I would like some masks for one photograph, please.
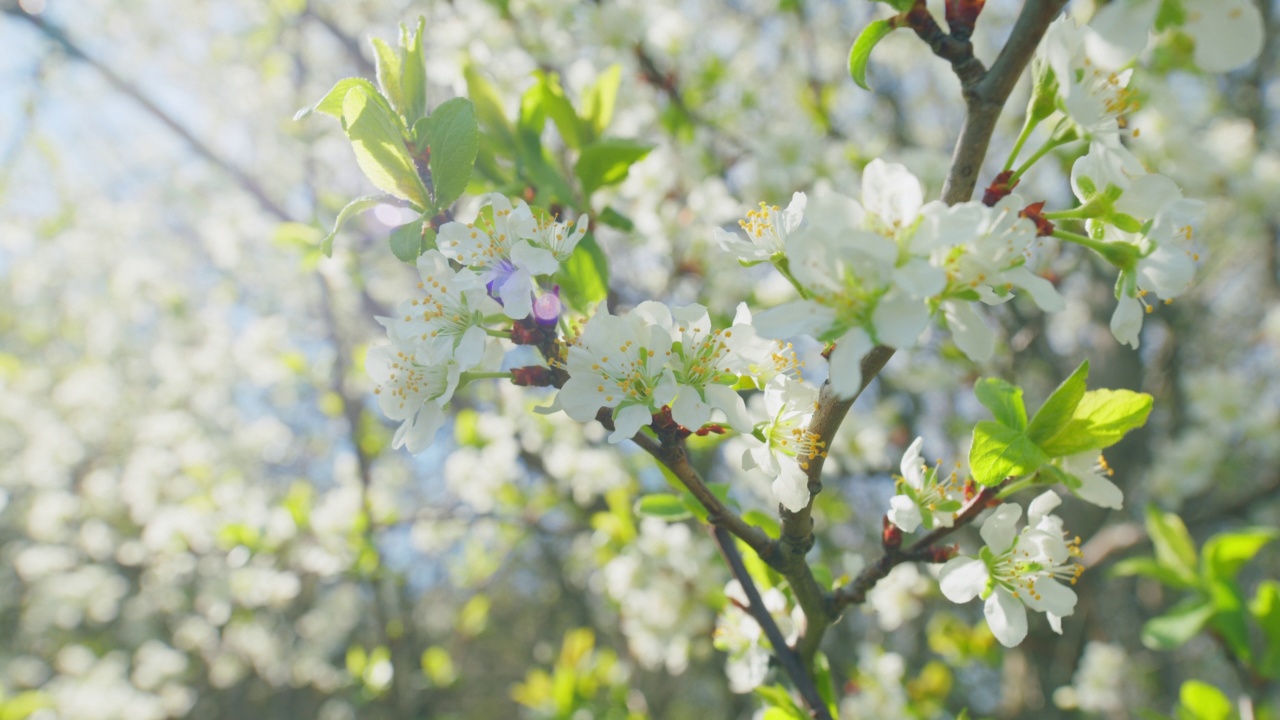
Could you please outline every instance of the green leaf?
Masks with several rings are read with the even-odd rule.
[[[435,232],[429,225],[425,223],[423,217],[409,223],[396,227],[390,235],[390,243],[393,254],[402,261],[413,264],[420,255],[430,249],[435,247]]]
[[[1210,625],[1235,656],[1247,664],[1253,659],[1249,639],[1250,634],[1247,621],[1244,598],[1238,585],[1234,582],[1218,580],[1209,584],[1209,592],[1215,611],[1210,621]]]
[[[425,60],[422,42],[426,19],[420,15],[415,32],[411,34],[405,26],[401,25],[401,44],[403,48],[403,62],[400,79],[402,103],[401,111],[410,126],[426,114],[427,101],[426,94],[426,79]]]
[[[435,195],[435,208],[440,211],[452,204],[464,191],[473,170],[479,146],[478,126],[473,103],[465,98],[454,98],[438,106],[427,119],[426,140],[431,152],[429,163]]]
[[[779,685],[768,685],[755,688],[754,693],[764,700],[768,708],[785,712],[777,717],[798,720],[805,720],[809,717],[807,713],[804,713],[785,688]]]
[[[613,64],[602,72],[585,92],[582,98],[581,117],[588,136],[583,140],[589,143],[601,137],[611,122],[621,78],[621,64]]]
[[[555,277],[554,282],[560,286],[563,299],[573,309],[585,315],[591,314],[597,305],[608,296],[609,273],[608,262],[593,233],[588,232],[581,240]]]
[[[364,90],[371,96],[379,97],[385,105],[386,100],[379,95],[374,84],[363,78],[347,78],[338,81],[330,91],[318,102],[314,106],[301,108],[294,116],[295,121],[303,119],[314,112],[321,112],[341,120],[343,113],[343,103],[348,91],[358,87]]]
[[[1024,430],[1027,426],[1027,416],[1023,400],[1023,391],[1018,387],[998,378],[983,378],[975,384],[974,391],[978,400],[991,411],[996,421],[1003,425],[1016,430]]]
[[[1152,557],[1136,557],[1126,559],[1115,564],[1111,570],[1112,576],[1118,577],[1140,575],[1154,579],[1165,585],[1180,589],[1190,589],[1196,586],[1174,571],[1158,562]]]
[[[1266,640],[1263,653],[1257,664],[1260,673],[1271,679],[1280,679],[1280,582],[1273,580],[1266,580],[1261,583],[1249,608],[1262,630]]]
[[[1201,551],[1201,571],[1206,580],[1233,580],[1244,564],[1253,559],[1264,546],[1280,537],[1280,529],[1257,527],[1235,532],[1217,534],[1206,541]]]
[[[597,189],[622,182],[627,176],[631,165],[643,158],[652,150],[653,146],[632,140],[618,139],[605,139],[583,148],[573,172],[581,182],[583,194],[589,198]]]
[[[1113,390],[1103,389],[1084,393],[1070,420],[1063,429],[1052,438],[1040,445],[1050,457],[1059,457],[1089,450],[1106,448],[1118,442],[1126,433],[1144,425],[1152,408],[1152,395],[1125,390]]]
[[[1086,391],[1086,384],[1090,365],[1087,360],[1053,392],[1032,418],[1026,430],[1026,434],[1033,442],[1042,447],[1063,430],[1072,418]]]
[[[857,85],[865,90],[870,90],[869,86],[866,81],[866,73],[870,55],[875,46],[885,37],[895,29],[895,25],[888,19],[881,19],[873,22],[866,27],[855,40],[851,48],[848,61],[848,68],[851,77]]]
[[[380,189],[411,202],[421,211],[431,206],[428,194],[405,145],[400,123],[393,117],[362,88],[354,88],[348,92],[343,104],[343,125],[355,151],[359,165],[371,182]]]
[[[584,132],[577,114],[562,88],[556,74],[537,72],[538,82],[535,86],[537,93],[537,101],[541,103],[541,110],[556,126],[566,146],[576,150],[582,148]]]
[[[500,96],[495,89],[474,65],[468,65],[463,74],[467,84],[467,94],[474,104],[477,120],[485,131],[497,137],[499,146],[506,148],[514,146],[514,137],[511,125],[505,114]]]
[[[635,506],[635,513],[644,516],[656,517],[671,522],[681,521],[692,517],[692,513],[687,509],[683,501],[678,495],[667,493],[657,493],[644,496],[638,499]]]
[[[390,100],[391,104],[399,113],[404,114],[404,102],[402,93],[401,74],[401,61],[400,54],[381,38],[373,37],[371,41],[375,54],[375,71],[378,85],[383,95]]]
[[[398,198],[387,194],[376,194],[357,198],[348,203],[339,213],[335,221],[331,232],[320,241],[320,249],[327,257],[331,257],[334,238],[346,222],[356,215],[371,209],[379,204],[396,203]]]
[[[1233,710],[1232,703],[1222,692],[1212,685],[1196,680],[1188,680],[1181,686],[1179,699],[1181,707],[1186,713],[1186,720],[1229,720]]]
[[[1145,623],[1141,632],[1141,638],[1144,645],[1152,650],[1169,650],[1183,645],[1198,633],[1214,614],[1215,609],[1212,603],[1201,597],[1195,597],[1178,604],[1170,612],[1152,619]]]
[[[610,206],[605,208],[598,214],[597,219],[602,223],[609,226],[627,232],[634,230],[634,222],[629,218],[619,212]]]
[[[535,113],[542,117],[522,118],[517,129],[516,146],[518,163],[525,179],[536,188],[535,204],[544,205],[555,203],[573,203],[574,199],[573,192],[565,178],[549,157],[543,148],[540,137],[541,130],[545,116]]]
[[[1036,470],[1048,461],[1048,457],[1020,431],[991,421],[981,421],[975,427],[969,457],[970,470],[977,482],[984,485],[995,485],[1007,477],[1024,475]]]
[[[1196,569],[1197,561],[1195,546],[1181,518],[1173,513],[1165,513],[1153,506],[1148,506],[1146,513],[1146,527],[1153,544],[1158,562],[1191,583],[1197,583]]]

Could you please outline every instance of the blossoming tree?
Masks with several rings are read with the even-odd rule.
[[[1280,703],[1280,587],[1275,577],[1280,447],[1280,266],[1273,198],[1280,193],[1272,3],[1241,0],[654,1],[355,3],[232,0],[213,6],[2,3],[12,93],[28,93],[0,172],[0,557],[0,718],[645,718],[1272,717]],[[363,41],[421,13],[396,39]]]

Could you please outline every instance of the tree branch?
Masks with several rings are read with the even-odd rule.
[[[1012,30],[1008,41],[988,71],[979,75],[961,76],[962,89],[967,109],[966,117],[960,133],[952,160],[951,169],[943,189],[943,199],[949,205],[970,200],[987,153],[996,122],[1019,78],[1030,61],[1049,25],[1065,5],[1068,0],[1027,0]]]
[[[907,547],[887,545],[884,554],[875,564],[864,569],[855,580],[833,592],[830,604],[830,613],[837,617],[847,607],[865,602],[867,593],[897,565],[913,561],[942,562],[950,553],[950,549],[934,547],[937,543],[961,528],[971,523],[987,508],[991,507],[996,496],[1005,483],[985,488],[975,496],[957,513],[952,526],[936,528]]]
[[[771,614],[768,610],[735,545],[733,538],[725,528],[717,526],[712,533],[721,552],[733,575],[742,587],[748,599],[748,612],[761,627],[773,648],[779,662],[810,709],[812,716],[821,720],[831,720],[831,715],[809,673],[795,652],[790,648]]]

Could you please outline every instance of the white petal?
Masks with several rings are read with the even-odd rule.
[[[1211,73],[1223,73],[1242,66],[1259,55],[1263,45],[1265,24],[1259,10],[1253,3],[1246,0],[1193,0],[1187,3],[1188,19],[1183,29],[1196,40],[1194,54],[1197,65]]]
[[[1105,477],[1092,472],[1084,472],[1074,476],[1080,481],[1081,486],[1072,490],[1074,494],[1087,502],[1099,506],[1118,510],[1123,508],[1123,493],[1118,486]]]
[[[1153,218],[1165,206],[1181,197],[1181,191],[1173,180],[1163,175],[1151,173],[1137,177],[1116,203],[1115,210],[1143,220]]]
[[[1028,522],[1033,525],[1038,524],[1041,518],[1048,515],[1062,503],[1061,499],[1053,490],[1047,490],[1035,498],[1028,506]]]
[[[671,405],[672,419],[678,424],[690,430],[697,430],[710,420],[710,406],[703,402],[696,389],[686,385],[679,385],[678,395]]]
[[[915,298],[928,298],[940,292],[946,286],[946,274],[944,270],[931,264],[923,258],[916,257],[894,271],[895,284]]]
[[[461,370],[469,370],[480,363],[484,353],[487,335],[483,328],[476,326],[470,326],[459,339],[453,355]]]
[[[1160,0],[1118,0],[1104,5],[1089,23],[1096,35],[1087,39],[1091,57],[1105,55],[1107,60],[1113,60],[1108,66],[1119,66],[1127,62],[1145,49],[1160,5]],[[1104,48],[1108,53],[1098,52]],[[1094,39],[1103,41],[1095,44]]]
[[[919,214],[923,201],[923,192],[919,182],[904,165],[887,163],[877,158],[865,167],[862,182],[862,204],[869,212],[878,216],[887,224],[904,226],[912,224]]]
[[[1054,579],[1045,577],[1037,580],[1034,585],[1034,594],[1028,592],[1020,595],[1027,606],[1036,611],[1050,613],[1060,618],[1072,615],[1077,601],[1077,595],[1073,590]],[[1060,628],[1055,628],[1060,633]]]
[[[557,394],[557,399],[561,407],[570,418],[579,422],[586,422],[594,419],[600,408],[605,405],[605,394],[596,389],[600,385],[599,378],[587,377],[570,377]]]
[[[1163,242],[1149,255],[1140,261],[1138,267],[1139,286],[1154,291],[1161,299],[1170,299],[1180,296],[1190,285],[1194,278],[1195,266],[1187,251]]]
[[[996,588],[995,592],[986,601],[984,612],[990,629],[999,642],[1006,647],[1016,647],[1027,635],[1027,621],[1025,607],[1004,588]]]
[[[511,260],[513,265],[528,272],[531,276],[550,275],[558,271],[560,266],[553,253],[544,248],[536,247],[526,241],[514,243],[511,252]]]
[[[834,350],[830,354],[829,377],[833,390],[842,398],[854,397],[861,389],[862,378],[860,364],[862,359],[873,347],[870,337],[860,328],[854,328],[837,340]]]
[[[920,335],[928,324],[930,315],[928,305],[921,299],[912,297],[896,289],[889,292],[877,305],[872,318],[877,337],[881,343],[898,349],[907,349],[915,346]]]
[[[781,464],[781,474],[772,482],[772,489],[777,500],[785,507],[792,512],[797,512],[801,510],[807,505],[809,498],[809,492],[807,488],[808,478],[795,462],[791,460],[784,460]]]
[[[528,272],[518,268],[509,276],[498,290],[498,294],[503,303],[505,316],[518,320],[529,316],[532,310],[532,281]]]
[[[1065,308],[1065,301],[1050,281],[1033,273],[1024,266],[1020,266],[1004,273],[1006,280],[1027,291],[1039,308],[1045,312],[1062,312]]]
[[[1142,326],[1144,313],[1141,303],[1135,298],[1122,294],[1118,300],[1117,305],[1110,322],[1110,327],[1113,334],[1121,344],[1126,344],[1136,350],[1139,346],[1139,334]]]
[[[966,603],[982,594],[986,589],[989,576],[986,564],[982,560],[966,556],[958,556],[948,561],[941,569],[939,576],[939,586],[942,593],[949,600],[956,603]]]
[[[920,510],[915,503],[907,495],[895,495],[890,500],[890,508],[887,513],[888,520],[904,532],[910,533],[920,526],[923,520]]]
[[[818,335],[830,328],[835,316],[834,310],[808,300],[796,300],[765,310],[754,317],[753,324],[759,337],[770,339],[787,339],[802,335]]]
[[[918,436],[907,448],[900,463],[900,471],[903,477],[912,488],[918,490],[922,488],[923,484],[924,471],[922,453],[923,438]]]
[[[995,338],[993,331],[989,328],[983,319],[972,307],[970,303],[963,301],[949,301],[944,304],[945,315],[955,343],[970,359],[980,363],[988,361],[994,352]]]
[[[729,386],[717,384],[712,384],[704,388],[704,393],[709,404],[725,413],[726,418],[730,426],[736,431],[742,433],[750,433],[755,424],[754,420],[748,412],[745,402],[741,396]]]
[[[998,555],[1005,552],[1012,546],[1016,535],[1015,526],[1022,513],[1021,506],[1011,503],[1004,503],[997,507],[990,517],[985,521],[980,531],[981,536],[989,548]]]
[[[615,444],[633,437],[645,426],[652,422],[652,413],[643,405],[630,405],[617,412],[614,418],[615,431],[608,436],[608,441]]]

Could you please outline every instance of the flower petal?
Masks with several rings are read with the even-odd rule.
[[[1016,647],[1026,636],[1028,628],[1025,607],[1009,591],[998,587],[987,600],[984,609],[984,613],[992,633],[1004,647]]]
[[[1012,547],[1016,535],[1015,526],[1022,513],[1022,507],[1016,504],[1007,503],[999,505],[992,514],[984,523],[980,531],[983,540],[992,551],[998,555],[1003,553]]]
[[[989,577],[987,566],[982,560],[966,556],[958,556],[944,564],[939,575],[939,586],[942,593],[949,600],[956,603],[965,603],[977,597],[985,591]]]

